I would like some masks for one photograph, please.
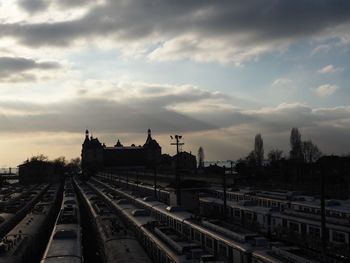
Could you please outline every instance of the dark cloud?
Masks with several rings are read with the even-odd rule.
[[[0,30],[2,36],[14,36],[21,42],[30,46],[65,46],[77,39],[85,39],[93,37],[109,37],[117,42],[124,40],[132,41],[150,37],[155,41],[164,41],[187,33],[194,34],[199,38],[207,40],[212,39],[220,40],[225,39],[227,46],[232,41],[236,47],[245,48],[274,43],[288,43],[301,37],[315,35],[321,33],[326,29],[334,27],[350,20],[350,2],[345,0],[337,0],[331,1],[323,0],[277,1],[273,0],[265,1],[256,0],[252,1],[214,1],[206,0],[200,1],[192,0],[163,1],[155,0],[146,1],[136,0],[126,1],[108,1],[104,4],[96,5],[83,17],[72,21],[28,24],[24,23],[2,24]],[[69,6],[76,1],[58,1],[63,5]],[[197,42],[191,46],[184,46],[184,48],[198,49]],[[35,10],[35,3],[42,1],[36,0],[30,6],[31,10]],[[81,5],[90,1],[80,0]],[[42,6],[37,4],[38,11]]]
[[[189,138],[193,138],[195,144],[198,140],[201,145],[205,146],[216,141],[219,145],[227,143],[227,147],[222,147],[223,155],[228,156],[234,144],[234,149],[241,149],[237,158],[245,155],[249,151],[250,140],[253,148],[253,138],[256,133],[262,133],[265,140],[267,149],[277,147],[288,151],[290,129],[298,126],[302,133],[304,140],[311,139],[326,153],[346,153],[350,147],[350,143],[346,139],[350,131],[350,107],[343,107],[312,109],[311,107],[299,104],[282,104],[274,108],[263,108],[249,111],[237,109],[221,110],[208,112],[207,110],[186,114],[166,108],[164,102],[153,103],[157,100],[162,101],[163,97],[159,96],[149,101],[146,97],[143,103],[140,97],[134,101],[117,102],[113,100],[103,99],[76,98],[71,100],[48,105],[44,104],[26,103],[14,101],[2,101],[0,120],[1,124],[0,133],[55,132],[79,133],[87,126],[97,134],[109,134],[124,133],[138,134],[149,126],[159,134],[168,134],[174,131],[184,133]],[[190,102],[202,101],[204,97],[198,98],[194,96]]]
[[[18,114],[0,115],[0,120],[1,124],[0,132],[30,132],[35,131],[58,132],[80,132],[85,127],[91,127],[94,131],[110,133],[117,132],[139,132],[145,129],[145,127],[153,127],[161,132],[172,130],[183,131],[193,131],[214,128],[210,125],[179,113],[173,112],[162,108],[155,110],[151,107],[133,107],[113,101],[98,99],[81,99],[57,104],[45,105],[29,103],[8,102],[1,103],[2,107],[20,113]]]
[[[49,2],[44,0],[20,0],[18,3],[20,7],[30,13],[36,13],[40,12],[44,10],[49,6]]]
[[[62,68],[60,64],[56,62],[42,62],[31,59],[18,57],[0,57],[0,79],[5,81],[16,82],[26,81],[35,79],[35,75],[26,71],[32,70],[50,70]]]
[[[73,0],[75,1],[69,0],[56,0],[56,4],[57,4],[63,7],[67,8],[76,7],[80,7],[89,4],[95,3],[98,1],[96,0]]]
[[[95,3],[96,3],[96,0],[45,0],[20,0],[18,3],[20,7],[29,13],[33,14],[38,13],[44,11],[46,11],[50,5],[56,4],[58,6],[62,8],[72,8],[81,7],[88,4]]]

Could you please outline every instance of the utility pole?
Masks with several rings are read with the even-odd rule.
[[[232,178],[233,172],[233,165],[234,161],[230,160],[227,161],[230,162],[230,172]]]
[[[326,262],[326,221],[325,202],[325,169],[324,165],[321,164],[319,167],[320,167],[321,185],[321,231],[322,251],[322,257],[323,262]]]
[[[227,167],[223,166],[224,169],[223,174],[223,206],[224,204],[223,208],[224,212],[223,210],[223,216],[225,220],[226,218],[227,203],[226,190],[226,168]]]
[[[136,172],[136,181],[137,193],[139,190],[139,174],[137,170]]]
[[[127,171],[126,173],[126,183],[127,185],[126,187],[128,190],[129,186],[129,175]]]
[[[158,200],[157,195],[157,168],[156,159],[154,162],[154,196],[155,200]]]
[[[171,143],[170,145],[176,145],[176,153],[177,151],[176,158],[176,172],[175,170],[176,175],[175,182],[176,186],[177,204],[179,206],[181,206],[181,194],[180,183],[179,164],[179,146],[185,145],[183,144],[185,143],[181,143],[180,140],[183,137],[180,135],[174,135],[174,138],[171,134],[170,137],[173,140],[175,137],[175,143]]]

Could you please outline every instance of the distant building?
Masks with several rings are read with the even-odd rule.
[[[180,207],[184,210],[194,212],[194,213],[199,212],[198,210],[200,206],[199,199],[199,193],[209,186],[204,182],[196,180],[182,180],[178,186],[175,182],[168,185],[167,188],[169,191],[169,205],[172,207]],[[177,197],[178,193],[180,194],[180,198]]]
[[[34,161],[28,161],[18,166],[19,168],[19,183],[24,184],[48,183],[60,182],[61,176],[55,168],[55,164],[54,164],[50,162],[37,160],[32,160]]]
[[[176,165],[177,159],[178,158],[179,158],[178,163],[179,161],[179,170],[183,172],[195,172],[197,167],[197,165],[196,156],[192,155],[192,154],[185,151],[178,153],[178,157],[177,156],[177,154],[172,157],[172,161],[171,164],[173,169],[176,169]]]
[[[109,147],[99,141],[98,138],[89,137],[89,131],[86,130],[84,143],[82,145],[82,166],[83,174],[88,175],[92,174],[100,170],[106,169],[145,168],[153,167],[155,163],[159,161],[161,154],[161,148],[157,141],[152,138],[151,131],[149,128],[147,138],[143,146],[136,146],[133,144],[130,146],[125,146],[118,140],[115,146]]]

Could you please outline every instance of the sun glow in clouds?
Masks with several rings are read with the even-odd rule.
[[[350,140],[340,139],[350,132],[349,111],[349,48],[350,2],[344,1],[338,5],[329,0],[321,4],[301,1],[297,4],[284,1],[253,1],[243,3],[236,1],[156,1],[68,0],[3,0],[0,4],[0,147],[11,154],[1,156],[0,163],[15,165],[34,154],[43,153],[53,157],[67,154],[67,158],[80,156],[81,136],[87,127],[107,140],[121,134],[134,139],[143,138],[143,132],[150,126],[162,144],[167,145],[168,134],[181,131],[190,141],[186,143],[194,153],[200,145],[216,150],[206,152],[209,159],[232,159],[245,156],[251,149],[251,139],[258,132],[267,135],[266,147],[288,148],[288,135],[291,127],[297,127],[319,145],[323,152],[349,152]],[[334,134],[332,144],[323,139],[330,133]],[[11,149],[6,137],[11,138]],[[51,140],[56,140],[52,147]]]

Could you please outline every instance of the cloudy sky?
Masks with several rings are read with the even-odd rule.
[[[224,160],[244,157],[253,147],[253,139],[256,133],[262,133],[266,152],[273,148],[281,148],[288,154],[290,128],[299,127],[303,140],[312,139],[324,153],[350,153],[350,58],[350,0],[297,0],[293,1],[273,0],[230,1],[192,0],[0,0],[0,166],[16,165],[32,155],[43,153],[52,158],[64,155],[70,158],[79,156],[86,128],[108,145],[114,145],[118,137],[125,144],[143,144],[149,126],[165,152],[174,153],[170,145],[169,134],[179,133],[184,136],[184,150],[196,152],[199,146],[203,146],[208,160]]]

